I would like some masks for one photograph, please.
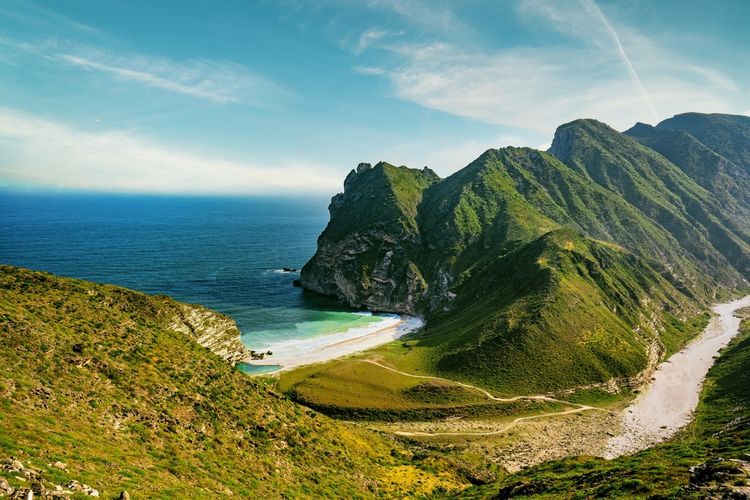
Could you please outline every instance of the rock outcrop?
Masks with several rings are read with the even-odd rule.
[[[329,207],[331,222],[318,240],[318,249],[315,255],[302,269],[300,283],[304,288],[326,295],[335,296],[353,307],[412,314],[419,314],[428,287],[418,267],[412,259],[421,243],[415,218],[424,189],[440,179],[429,169],[415,170],[404,167],[397,167],[381,162],[374,166],[363,162],[348,175],[344,183],[345,191],[333,198]]]
[[[170,327],[174,330],[189,336],[201,345],[207,348],[233,365],[237,363],[251,358],[250,352],[241,341],[240,333],[234,321],[228,317],[200,306],[180,303],[176,314]]]

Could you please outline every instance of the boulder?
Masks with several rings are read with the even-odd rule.
[[[31,489],[34,494],[38,496],[43,496],[46,490],[46,489],[42,483],[38,481],[31,483]]]
[[[8,495],[12,494],[14,490],[9,484],[5,478],[0,477],[0,496]]]
[[[33,500],[34,494],[32,490],[27,488],[19,488],[12,493],[10,497],[11,499],[28,500]]]

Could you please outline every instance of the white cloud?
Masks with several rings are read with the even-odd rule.
[[[356,73],[367,75],[374,75],[379,76],[384,75],[388,72],[385,69],[377,67],[362,66],[358,66],[353,68]]]
[[[122,81],[222,104],[229,103],[244,103],[260,107],[267,107],[272,99],[284,95],[287,91],[268,79],[252,72],[244,66],[233,62],[202,59],[192,59],[180,61],[158,56],[126,54],[118,54],[98,48],[70,43],[56,39],[48,39],[32,43],[0,37],[0,44],[21,57],[32,55],[53,63],[62,64],[89,72],[97,73]]]
[[[450,2],[446,3],[435,0],[368,0],[367,5],[372,8],[376,8],[393,12],[406,21],[423,29],[438,32],[444,35],[470,32],[468,27],[457,17],[449,6]]]
[[[392,82],[396,96],[429,108],[488,123],[518,127],[549,133],[559,124],[578,118],[596,118],[623,130],[635,122],[656,120],[687,111],[732,112],[747,106],[747,97],[729,77],[713,69],[700,66],[689,60],[689,55],[674,54],[628,26],[615,26],[590,0],[562,1],[524,0],[519,7],[520,16],[530,27],[555,31],[567,37],[567,42],[546,46],[516,46],[507,48],[487,49],[444,42],[387,44],[382,42],[381,47],[391,52],[394,63],[377,68],[385,71],[370,74],[381,74]]]
[[[364,51],[373,43],[378,40],[390,35],[390,32],[383,30],[375,28],[370,28],[362,33],[359,38],[353,50],[355,54],[360,54]]]
[[[214,194],[238,194],[308,192],[332,193],[340,188],[341,174],[330,167],[302,161],[287,160],[274,165],[262,165],[232,161],[169,147],[125,131],[88,132],[74,129],[65,125],[11,109],[0,107],[0,183],[20,187],[41,187],[116,192]]]

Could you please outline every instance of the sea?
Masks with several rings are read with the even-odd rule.
[[[262,351],[282,348],[286,350],[314,346],[317,339],[344,332],[365,333],[393,322],[393,316],[352,310],[332,298],[320,296],[293,286],[293,280],[299,278],[299,270],[315,252],[317,238],[328,221],[328,198],[215,197],[151,196],[0,192],[0,262],[87,280],[118,285],[152,294],[164,294],[181,301],[203,305],[232,317],[240,329],[243,342],[251,349]],[[247,372],[272,371],[278,367],[241,365]],[[298,270],[285,273],[284,267]]]

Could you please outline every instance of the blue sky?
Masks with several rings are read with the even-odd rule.
[[[517,145],[546,148],[557,125],[581,117],[597,118],[622,131],[637,121],[652,123],[684,111],[750,114],[749,2],[555,0],[484,1],[372,0],[180,1],[96,0],[43,1],[0,0],[0,187],[142,193],[224,194],[295,193],[332,194],[341,189],[343,176],[360,161],[430,166],[443,176],[455,172],[490,147]]]

